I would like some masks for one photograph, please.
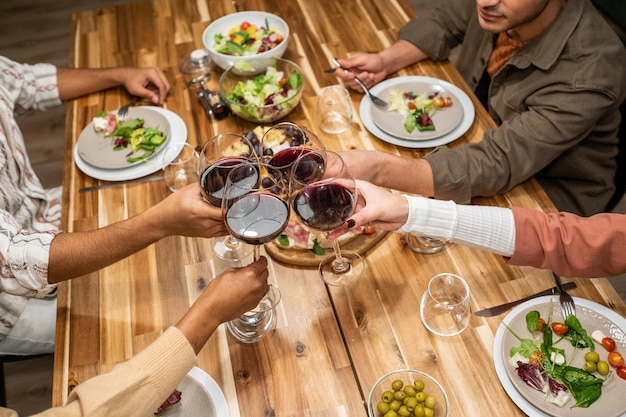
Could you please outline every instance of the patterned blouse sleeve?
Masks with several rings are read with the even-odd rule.
[[[47,280],[49,253],[51,242],[59,232],[25,232],[6,211],[0,209],[0,291],[16,295],[41,298],[56,288],[56,284],[49,284]]]

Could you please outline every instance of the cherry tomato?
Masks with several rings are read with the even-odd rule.
[[[244,22],[240,24],[240,29],[242,30],[246,30],[251,24],[249,22],[245,21]]]
[[[621,366],[616,369],[616,371],[617,375],[621,378],[626,380],[626,366]]]
[[[407,105],[407,107],[411,110],[415,110],[416,108],[416,107],[415,103],[411,102],[410,101]]]
[[[611,366],[616,368],[624,366],[624,359],[621,353],[617,352],[613,351],[615,352],[610,352],[608,356],[608,362]]]
[[[279,80],[278,83],[278,84],[282,86],[284,84],[289,80],[287,78],[283,78]]]
[[[362,233],[365,235],[371,235],[375,233],[376,231],[376,230],[373,226],[367,225],[363,227],[363,229]]]
[[[543,330],[543,328],[546,323],[546,322],[543,318],[539,318],[537,326],[536,331],[542,332]]]
[[[608,337],[605,337],[601,339],[601,343],[605,349],[609,352],[613,352],[615,350],[616,346],[615,342],[612,338]]]
[[[531,364],[535,364],[542,365],[545,361],[545,357],[544,353],[538,350],[534,350],[536,351],[533,351],[529,359],[529,363]]]
[[[569,329],[568,325],[561,323],[557,322],[553,322],[552,324],[551,322],[551,327],[555,334],[560,335],[566,334]]]

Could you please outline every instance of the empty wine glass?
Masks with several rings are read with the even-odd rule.
[[[313,229],[325,232],[330,232],[342,226],[355,210],[357,198],[357,190],[355,182],[346,165],[338,153],[325,151],[316,159],[307,154],[297,160],[292,170],[293,174],[291,182],[292,200],[292,208],[297,217],[307,226]],[[321,260],[319,267],[320,276],[328,285],[339,286],[347,285],[359,279],[365,270],[365,262],[359,254],[353,251],[341,250],[336,239],[331,239],[334,253]],[[316,163],[323,158],[324,167]],[[322,174],[317,170],[323,169]]]
[[[206,201],[215,206],[222,207],[222,196],[228,175],[235,166],[245,162],[258,160],[254,147],[243,135],[231,133],[221,133],[212,137],[205,142],[199,155],[198,168],[198,176],[203,195]],[[220,258],[235,262],[240,262],[252,253],[252,248],[230,234],[224,238],[215,240],[214,251]]]
[[[222,197],[222,208],[226,226],[231,235],[249,244],[254,245],[254,260],[258,259],[260,246],[278,237],[285,229],[289,221],[290,209],[288,202],[288,182],[283,181],[281,171],[270,165],[248,161],[233,168],[227,178]]]

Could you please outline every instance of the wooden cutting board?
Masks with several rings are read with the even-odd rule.
[[[316,254],[309,250],[301,249],[293,249],[281,247],[278,243],[273,241],[265,244],[265,251],[275,260],[286,264],[293,265],[311,267],[318,267],[324,257],[332,253],[332,248],[326,249],[326,254],[322,256]],[[355,239],[340,246],[342,249],[354,251],[362,255],[384,238],[390,232],[384,231],[377,231],[371,235],[360,235]]]

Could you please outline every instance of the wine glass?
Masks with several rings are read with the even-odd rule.
[[[222,204],[222,196],[228,175],[235,166],[245,162],[258,160],[253,144],[245,136],[233,133],[221,133],[212,137],[205,142],[200,153],[198,163],[198,176],[203,196],[208,203],[220,208]],[[213,247],[216,254],[223,259],[235,262],[240,262],[252,253],[252,248],[230,234],[223,239],[216,239]]]
[[[254,245],[254,260],[259,258],[260,246],[278,237],[284,230],[288,223],[290,215],[290,207],[288,203],[288,182],[283,180],[283,176],[280,170],[270,165],[249,161],[233,167],[228,176],[224,187],[222,199],[222,207],[226,227],[231,235],[249,244]]]
[[[304,154],[314,151],[323,151],[325,148],[319,137],[308,129],[292,122],[287,121],[275,124],[264,133],[260,141],[259,150],[259,155],[263,162],[278,168],[282,171],[284,179],[289,179],[290,175],[290,169],[298,158]]]
[[[275,327],[276,319],[276,308],[279,303],[281,296],[279,289],[271,284],[268,291],[256,307],[248,311],[237,318],[226,323],[226,327],[232,336],[239,341],[243,343],[254,343],[260,340],[270,331]]]
[[[313,229],[325,232],[330,232],[344,225],[345,221],[354,213],[357,199],[357,190],[355,182],[346,165],[338,153],[325,151],[315,159],[308,153],[297,160],[292,170],[294,174],[291,179],[292,207],[295,214],[305,225]],[[329,285],[338,286],[348,285],[361,277],[365,269],[365,262],[359,254],[353,251],[341,250],[336,239],[331,239],[334,253],[321,260],[319,267],[319,272],[322,279]],[[316,165],[320,159],[324,159],[324,166]],[[318,169],[323,169],[323,173],[319,173]]]
[[[409,248],[413,251],[417,253],[424,254],[431,254],[436,253],[442,251],[446,247],[447,241],[443,239],[422,235],[416,233],[407,232],[405,235],[405,240]]]

